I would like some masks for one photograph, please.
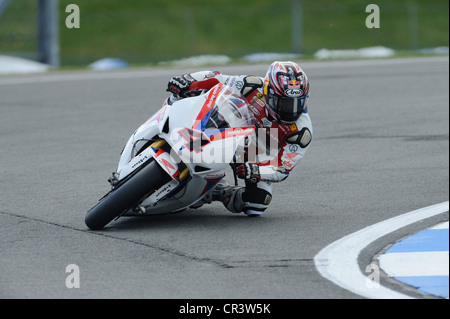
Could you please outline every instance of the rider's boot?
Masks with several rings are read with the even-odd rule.
[[[212,201],[221,201],[226,208],[233,213],[242,213],[242,194],[245,189],[239,186],[234,186],[228,185],[228,182],[220,182],[213,188],[212,197]]]
[[[207,191],[203,197],[199,200],[190,206],[190,208],[196,209],[201,207],[205,204],[210,204],[212,201],[213,196],[212,195],[213,189]]]
[[[240,213],[241,211],[236,209],[234,203],[237,202],[241,202],[241,200],[236,202],[236,196],[240,196],[239,198],[240,200],[242,196],[243,188],[235,186],[230,186],[226,180],[223,180],[216,184],[215,187],[205,193],[205,195],[198,201],[189,207],[196,209],[201,207],[205,204],[209,204],[213,201],[218,201],[222,202],[227,209],[234,213]]]
[[[218,201],[222,202],[225,207],[232,213],[239,213],[243,212],[250,217],[254,217],[261,216],[270,201],[264,204],[260,203],[256,203],[246,202],[244,194],[246,190],[245,187],[229,185],[227,181],[223,180],[218,183],[214,188],[210,190],[205,194],[203,198],[196,203],[190,206],[192,208],[199,208],[205,204],[209,204],[213,201]]]
[[[244,212],[247,216],[252,217],[256,217],[261,216],[263,212],[267,206],[253,203],[246,201],[246,191],[247,191],[245,187],[235,186],[228,185],[228,183],[221,183],[223,182],[217,184],[213,191],[213,201],[221,201],[228,210],[233,213],[239,213]]]

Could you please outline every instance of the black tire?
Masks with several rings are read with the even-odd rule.
[[[101,229],[115,218],[134,206],[146,196],[170,181],[171,178],[153,159],[150,163],[141,169],[122,185],[108,194],[98,202],[99,203],[88,211],[85,218],[85,222],[88,227],[93,230],[97,230]]]

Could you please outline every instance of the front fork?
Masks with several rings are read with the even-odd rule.
[[[142,165],[140,158],[146,157],[153,158],[171,178],[171,180],[145,199],[151,199],[155,204],[168,196],[176,190],[180,188],[182,183],[186,181],[190,176],[190,172],[188,168],[178,157],[174,159],[171,154],[171,149],[169,144],[163,139],[159,139],[140,151],[130,160],[129,164],[134,165]],[[120,186],[121,182],[127,179],[126,175],[121,180],[119,172],[113,172],[108,181],[113,189]],[[139,214],[143,214],[147,211],[139,203],[133,210]],[[132,174],[140,168],[137,168],[133,171],[128,171],[127,174]],[[123,173],[123,168],[120,172]]]
[[[154,159],[171,178],[171,180],[145,199],[143,200],[150,200],[150,202],[154,202],[154,206],[158,202],[175,193],[182,188],[184,183],[190,176],[190,172],[188,168],[178,157],[174,158],[171,154],[171,149],[169,144],[164,139],[160,139],[151,144],[148,151],[152,154]],[[139,203],[134,210],[140,214],[145,214],[147,210],[143,207]]]

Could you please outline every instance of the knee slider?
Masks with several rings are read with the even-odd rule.
[[[272,199],[272,194],[265,190],[255,187],[256,188],[246,189],[242,196],[243,201],[246,202],[256,204],[265,205],[265,206],[269,205]]]

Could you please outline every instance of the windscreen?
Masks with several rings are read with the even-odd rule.
[[[224,86],[218,96],[214,106],[210,111],[208,120],[205,129],[222,129],[236,127],[243,127],[248,126],[248,115],[247,103],[244,98],[237,94],[232,92],[231,88]]]

